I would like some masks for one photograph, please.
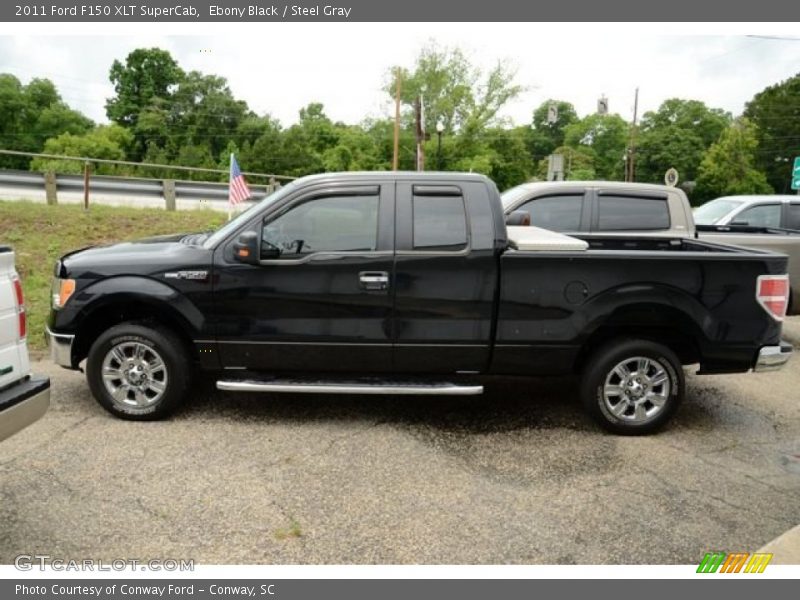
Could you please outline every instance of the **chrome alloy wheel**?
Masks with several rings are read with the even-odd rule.
[[[152,347],[136,341],[125,341],[113,346],[104,357],[102,364],[102,377],[105,388],[116,404],[130,408],[145,408],[159,401],[167,389],[168,379],[167,369],[162,358]]]
[[[659,361],[651,358],[637,356],[622,360],[606,376],[602,392],[605,408],[615,417],[629,422],[642,423],[648,422],[661,412],[669,397],[671,389],[671,381],[666,366]]]

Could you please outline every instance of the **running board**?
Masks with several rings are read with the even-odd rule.
[[[321,394],[401,395],[478,395],[483,393],[483,385],[463,385],[446,382],[430,383],[413,383],[382,381],[319,381],[279,379],[265,381],[249,380],[219,380],[216,385],[218,390],[240,392],[306,393]]]

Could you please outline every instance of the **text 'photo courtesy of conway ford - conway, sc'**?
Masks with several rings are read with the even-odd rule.
[[[141,420],[164,418],[184,400],[195,370],[214,372],[218,389],[232,391],[365,394],[478,394],[497,376],[579,375],[579,394],[588,413],[604,428],[623,435],[654,432],[671,418],[684,396],[684,365],[699,365],[699,374],[778,369],[791,357],[791,346],[781,340],[781,326],[790,294],[786,255],[726,245],[681,234],[662,236],[638,233],[560,233],[526,225],[527,214],[505,210],[495,184],[480,174],[373,172],[317,175],[296,180],[213,232],[177,235],[78,250],[62,257],[56,264],[48,332],[53,360],[69,369],[84,367],[93,395],[106,410],[121,418]]]

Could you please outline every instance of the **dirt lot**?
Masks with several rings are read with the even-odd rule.
[[[503,382],[481,397],[447,398],[221,395],[208,383],[198,386],[193,402],[171,421],[132,424],[111,418],[92,400],[82,376],[40,361],[34,368],[53,377],[52,409],[42,421],[0,445],[0,562],[9,563],[19,553],[44,553],[63,558],[192,558],[201,563],[694,563],[708,550],[751,551],[800,522],[800,356],[779,373],[689,378],[689,397],[672,426],[654,437],[622,438],[601,433],[580,413],[570,381]]]

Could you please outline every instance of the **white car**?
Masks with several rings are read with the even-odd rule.
[[[21,283],[14,266],[14,252],[8,247],[0,246],[0,442],[42,417],[50,406],[50,380],[46,377],[31,376],[26,337],[26,317]]]

